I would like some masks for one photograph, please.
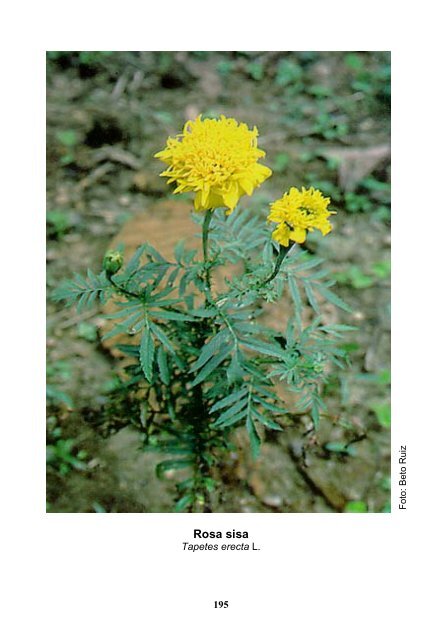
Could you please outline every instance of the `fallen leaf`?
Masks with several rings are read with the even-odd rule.
[[[390,146],[387,144],[364,148],[347,148],[337,147],[321,150],[320,155],[328,159],[333,159],[338,161],[338,174],[339,184],[342,189],[347,192],[352,191],[363,178],[371,174],[379,164],[390,156]]]

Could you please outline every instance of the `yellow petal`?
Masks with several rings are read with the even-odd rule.
[[[204,184],[202,188],[201,195],[201,206],[204,208],[208,208],[208,204],[210,193],[210,188],[208,184]]]
[[[195,196],[194,203],[194,207],[195,211],[200,211],[204,209],[204,208],[202,205],[202,195],[201,191],[198,191]]]
[[[224,204],[229,208],[228,214],[230,214],[235,207],[239,199],[238,184],[235,182],[230,185],[230,189],[223,194],[223,198]]]
[[[290,233],[290,239],[300,244],[304,242],[305,242],[306,236],[307,234],[305,229],[303,228],[297,227],[292,231]]]
[[[323,222],[317,223],[317,229],[321,231],[322,235],[326,235],[332,230],[332,226],[328,220],[324,220]]]
[[[272,234],[272,237],[275,241],[284,246],[288,246],[290,237],[290,230],[288,226],[283,223],[276,227]]]
[[[252,193],[254,189],[254,185],[253,181],[248,178],[241,178],[240,180],[240,184],[245,193],[250,196]]]

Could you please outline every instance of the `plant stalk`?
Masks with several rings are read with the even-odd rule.
[[[208,301],[211,301],[211,279],[210,268],[208,264],[208,242],[210,222],[213,214],[213,210],[206,210],[204,217],[202,233],[203,254],[204,262],[204,275],[207,288],[207,297]]]
[[[270,277],[265,280],[262,284],[267,284],[273,280],[277,275],[281,267],[283,262],[289,251],[293,245],[286,246],[288,247],[282,246],[281,247],[275,263],[274,269]]]

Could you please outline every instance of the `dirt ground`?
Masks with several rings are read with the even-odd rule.
[[[334,231],[326,239],[310,238],[307,248],[324,258],[337,279],[337,291],[353,308],[353,314],[331,311],[335,320],[358,327],[345,346],[352,362],[347,370],[333,373],[324,391],[328,410],[315,433],[307,416],[290,416],[284,432],[268,436],[259,461],[252,463],[239,433],[238,448],[217,472],[222,487],[213,510],[221,512],[389,512],[390,493],[390,330],[389,59],[388,52],[52,52],[48,54],[47,113],[48,455],[47,509],[51,512],[165,512],[173,510],[175,477],[159,481],[155,475],[156,455],[142,451],[139,432],[124,427],[109,435],[104,424],[108,393],[114,387],[118,363],[100,337],[103,325],[98,308],[78,314],[50,299],[55,286],[75,272],[100,271],[103,254],[119,238],[137,237],[157,246],[196,233],[189,218],[169,225],[165,231],[152,223],[161,203],[172,202],[175,209],[188,206],[188,201],[174,199],[153,154],[164,147],[167,136],[180,132],[185,121],[201,113],[214,116],[222,113],[259,128],[259,143],[274,174],[245,204],[262,209],[292,186],[315,186],[333,199]]]

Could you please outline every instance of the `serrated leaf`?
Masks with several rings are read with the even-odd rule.
[[[123,322],[119,323],[111,330],[104,334],[103,339],[108,339],[120,334],[125,333],[127,334],[130,333],[134,325],[134,323],[138,322],[141,314],[137,312],[137,313],[131,315]]]
[[[137,249],[128,262],[124,271],[124,275],[127,276],[131,275],[132,273],[136,271],[139,265],[140,260],[146,248],[144,244],[141,244]]]
[[[234,416],[242,411],[244,407],[248,404],[248,396],[239,400],[218,418],[214,424],[214,426],[218,426],[223,424],[228,421]]]
[[[228,344],[222,347],[219,353],[210,359],[206,364],[200,371],[198,375],[192,383],[192,386],[199,384],[205,380],[229,355],[232,349],[232,345]]]
[[[290,292],[295,308],[295,313],[300,316],[300,312],[302,308],[302,301],[301,297],[296,281],[295,277],[288,277],[288,283]]]
[[[169,353],[171,353],[179,367],[182,368],[182,364],[183,364],[181,360],[176,353],[173,343],[171,341],[165,333],[157,324],[151,323],[150,326],[152,332],[155,336],[163,345]]]
[[[319,315],[321,314],[321,310],[315,297],[313,291],[312,287],[307,281],[303,281],[303,284],[306,295],[310,305],[317,314]]]
[[[164,310],[158,311],[154,310],[150,310],[149,315],[162,320],[174,320],[183,322],[187,321],[188,322],[195,322],[195,318],[186,314],[173,311],[168,311]]]
[[[261,413],[253,407],[251,409],[251,413],[259,422],[267,427],[272,430],[283,431],[283,428],[269,417]]]
[[[182,238],[175,246],[174,250],[174,254],[175,258],[178,263],[182,263],[184,255],[185,249],[185,242]]]
[[[167,355],[162,346],[159,346],[157,353],[157,362],[161,381],[166,385],[170,385],[170,375],[167,357]]]
[[[311,258],[311,259],[299,261],[299,258],[297,264],[293,266],[291,270],[296,273],[299,272],[303,272],[308,271],[318,266],[324,262],[324,258]]]
[[[139,358],[139,348],[137,345],[127,344],[117,344],[116,347],[118,349],[123,353],[130,356],[134,357]]]
[[[216,422],[214,425],[215,428],[220,429],[224,429],[243,420],[247,416],[248,412],[248,408],[245,408],[228,419],[224,419]]]
[[[140,345],[140,363],[144,374],[146,379],[150,383],[152,383],[153,377],[153,362],[155,354],[155,346],[151,331],[147,326],[142,335]]]
[[[218,310],[214,309],[199,308],[197,309],[192,310],[192,315],[199,318],[206,318],[213,317],[217,315],[217,311]]]
[[[241,344],[245,347],[262,354],[267,355],[278,358],[283,358],[284,354],[283,350],[276,345],[274,345],[267,343],[261,341],[248,339],[247,341],[241,339]]]
[[[141,302],[137,301],[135,302],[131,301],[129,302],[121,303],[118,305],[121,310],[110,314],[106,314],[104,317],[107,319],[117,319],[122,317],[126,317],[130,314],[140,314],[144,311]]]
[[[326,287],[317,284],[316,288],[319,293],[327,300],[336,306],[347,312],[351,313],[352,311],[351,307],[345,302],[336,294]]]
[[[208,360],[215,355],[215,354],[225,343],[228,333],[227,329],[223,329],[217,334],[207,343],[203,347],[197,360],[190,369],[192,373],[203,367]]]
[[[339,336],[341,332],[358,331],[358,327],[342,324],[330,324],[321,326],[321,330],[327,333],[332,333],[330,334]]]
[[[246,427],[248,432],[250,441],[252,456],[255,460],[259,457],[260,451],[261,440],[256,430],[253,420],[250,415],[247,415],[246,423]]]
[[[148,243],[145,243],[145,246],[146,254],[151,256],[154,257],[157,262],[165,264],[170,264],[153,246]]]
[[[248,393],[248,387],[244,385],[244,387],[230,394],[221,400],[215,403],[210,409],[209,413],[212,413],[235,403]]]

